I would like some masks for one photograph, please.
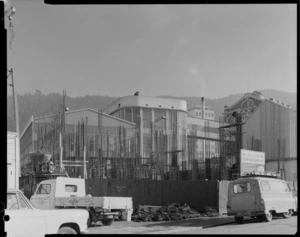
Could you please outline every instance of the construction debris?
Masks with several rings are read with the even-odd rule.
[[[211,207],[207,207],[204,209],[204,213],[201,214],[195,210],[191,209],[188,204],[181,205],[177,203],[173,203],[166,206],[153,206],[139,205],[135,208],[134,209],[132,216],[132,221],[138,222],[157,221],[162,221],[179,220],[200,217],[211,217],[218,216],[219,214],[217,210],[217,209]]]
[[[219,214],[217,210],[217,209],[210,207],[205,207],[204,209],[204,213],[201,215],[204,217],[212,217],[219,216]]]

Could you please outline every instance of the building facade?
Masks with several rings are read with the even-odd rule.
[[[135,123],[139,134],[140,142],[139,146],[140,150],[139,154],[142,158],[142,163],[145,164],[156,163],[163,165],[185,166],[187,162],[186,146],[187,146],[186,134],[187,126],[187,106],[186,101],[180,100],[160,98],[136,96],[127,96],[118,99],[104,109],[103,112],[122,119]]]
[[[174,99],[159,98],[138,96],[127,96],[118,99],[104,109],[105,113],[130,121],[135,122],[140,135],[140,154],[143,159],[145,164],[150,163],[153,159],[161,165],[165,165],[169,167],[178,167],[179,170],[193,170],[202,173],[201,178],[206,179],[210,163],[215,164],[215,170],[217,170],[219,154],[219,122],[213,121],[214,117],[214,111],[210,111],[210,116],[205,116],[210,119],[201,118],[201,116],[193,116],[198,108],[188,111],[186,101]]]
[[[63,165],[71,177],[83,176],[83,157],[85,151],[87,166],[91,169],[87,170],[96,174],[94,176],[110,175],[103,170],[119,164],[116,164],[116,160],[126,159],[127,163],[134,162],[137,150],[136,145],[137,141],[136,136],[135,124],[100,112],[92,109],[83,109],[64,113],[64,117],[56,115],[35,118],[31,118],[21,135],[21,173],[24,175],[36,171],[32,164],[30,154],[41,150],[52,155],[52,160],[57,166],[60,162],[60,152],[62,149]]]
[[[16,132],[12,132],[8,131],[7,134],[7,188],[18,189],[19,189],[19,182],[20,172],[19,168],[20,164],[19,165],[20,161],[19,140],[18,135]]]
[[[70,176],[75,177],[84,173],[82,164],[83,160],[84,146],[86,150],[86,158],[89,163],[88,172],[92,172],[87,177],[106,177],[110,178],[123,177],[138,179],[169,179],[166,174],[174,171],[177,179],[218,179],[217,175],[211,175],[213,172],[217,174],[219,154],[219,122],[194,116],[188,116],[187,103],[183,100],[136,96],[126,96],[118,99],[106,107],[102,112],[90,109],[64,112],[64,116],[48,116],[37,118],[31,118],[24,130],[21,137],[21,150],[22,174],[28,173],[32,165],[30,154],[35,151],[44,150],[53,155],[53,159],[57,165],[63,156],[63,164]],[[191,172],[183,178],[177,173],[185,171]],[[59,154],[62,147],[63,153]],[[62,138],[60,143],[60,133]]]
[[[224,113],[228,123],[232,122],[236,118],[232,115],[236,112],[241,115],[241,119],[244,124],[242,126],[242,148],[244,149],[265,152],[266,161],[266,165],[265,169],[271,171],[280,171],[284,173],[286,179],[292,181],[297,175],[297,111],[290,106],[273,98],[269,99],[264,98],[263,94],[257,91],[251,93],[247,93],[239,100],[231,106],[224,109]]]
[[[196,106],[192,108],[188,109],[188,116],[192,117],[203,118],[201,119],[211,120],[215,120],[215,115],[213,110],[209,110],[209,106],[205,106],[205,110],[203,110],[203,106],[199,105]]]

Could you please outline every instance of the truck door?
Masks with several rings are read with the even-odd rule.
[[[5,223],[5,229],[9,236],[15,237],[30,236],[34,237],[45,236],[46,232],[46,224],[45,219],[43,216],[43,211],[37,210],[33,210],[27,203],[23,196],[16,193],[7,193],[7,210],[4,212],[10,216],[10,220]]]
[[[261,194],[259,185],[258,181],[254,180],[252,182],[251,180],[253,192],[254,192],[254,210],[258,210],[261,209],[261,203],[260,205],[261,199]]]
[[[253,187],[253,182],[249,181],[243,181],[236,183],[235,183],[231,186],[232,188],[230,198],[229,196],[230,200],[231,211],[239,212],[252,210],[255,209],[256,203],[257,203],[256,199],[255,190],[254,192],[255,187]]]
[[[51,194],[54,187],[49,183],[40,183],[36,191],[32,197],[31,197],[30,201],[33,206],[38,209],[51,209],[54,207],[52,206],[51,205],[51,199],[52,195]]]

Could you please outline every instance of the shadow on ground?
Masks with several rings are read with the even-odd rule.
[[[223,217],[223,218],[195,219],[189,219],[172,221],[156,222],[148,222],[143,225],[146,227],[151,227],[149,228],[158,227],[200,227],[214,225],[220,225],[228,223],[232,223],[234,222],[234,218],[232,217]]]

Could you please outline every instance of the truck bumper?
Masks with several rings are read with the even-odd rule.
[[[254,216],[263,215],[266,213],[262,210],[254,210],[250,211],[239,211],[227,213],[228,216]]]

